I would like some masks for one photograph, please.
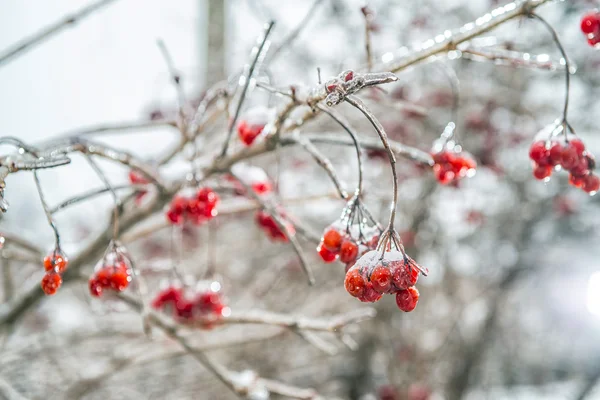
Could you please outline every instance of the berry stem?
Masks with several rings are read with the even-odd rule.
[[[358,183],[357,188],[355,194],[359,198],[362,192],[363,180],[363,171],[362,154],[362,150],[356,133],[346,120],[338,112],[333,109],[324,106],[318,103],[317,107],[329,116],[335,121],[348,133],[351,138],[353,143],[356,150],[358,165]]]
[[[36,186],[41,203],[48,222],[54,233],[55,239],[55,245],[56,249],[60,250],[60,235],[57,228],[54,220],[46,201],[44,194],[42,190],[41,185],[37,171],[38,170],[34,170],[33,174]]]
[[[345,97],[345,100],[364,114],[374,127],[378,134],[388,155],[392,172],[393,180],[393,197],[390,217],[387,229],[389,231],[394,231],[394,222],[396,214],[396,209],[398,197],[397,172],[396,171],[396,160],[393,151],[392,151],[385,131],[382,125],[370,110],[358,97],[351,95]]]
[[[119,210],[121,206],[121,202],[110,182],[102,170],[90,155],[86,154],[86,159],[92,168],[103,182],[108,190],[111,194],[113,198],[114,203],[113,214],[113,240],[117,240],[119,233]]]
[[[551,34],[553,39],[563,58],[565,63],[565,97],[563,113],[563,124],[571,129],[571,128],[567,121],[568,107],[569,103],[570,91],[570,62],[566,54],[566,52],[561,42],[555,29],[542,17],[532,11],[528,15],[532,18],[539,20]],[[565,131],[566,134],[566,128]]]

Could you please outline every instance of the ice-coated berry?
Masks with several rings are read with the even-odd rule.
[[[419,298],[419,291],[414,287],[410,287],[408,288],[397,292],[396,297],[396,303],[399,309],[405,312],[409,312],[414,310],[417,305]]]

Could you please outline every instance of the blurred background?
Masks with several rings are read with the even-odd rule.
[[[442,57],[398,73],[399,82],[361,94],[383,123],[391,139],[427,151],[451,119],[454,102],[447,67],[453,68],[460,82],[457,121],[459,140],[478,162],[478,174],[454,187],[439,186],[430,170],[402,158],[398,163],[400,198],[396,223],[410,255],[431,272],[418,282],[421,298],[415,311],[403,314],[389,295],[376,304],[377,317],[344,329],[358,345],[352,350],[325,334],[322,338],[332,346],[330,354],[275,326],[232,325],[188,333],[196,345],[218,347],[208,353],[233,370],[254,370],[262,376],[318,391],[324,398],[400,400],[453,399],[600,399],[600,216],[598,199],[568,185],[567,174],[556,174],[548,183],[533,179],[527,150],[537,132],[561,116],[564,99],[564,71],[507,66],[452,57]],[[324,79],[365,65],[363,0],[294,1],[290,0],[119,0],[0,68],[0,132],[34,144],[87,127],[175,116],[177,96],[156,41],[161,38],[169,49],[189,102],[196,105],[209,85],[240,73],[266,21],[276,20],[267,67],[258,74],[275,87],[316,86],[318,66]],[[229,399],[235,396],[174,342],[158,334],[150,341],[143,333],[140,316],[117,302],[91,301],[86,282],[73,282],[42,302],[4,334],[0,360],[0,397],[11,399]],[[367,306],[345,293],[343,264],[322,264],[311,243],[302,239],[318,282],[309,288],[290,245],[271,242],[255,224],[253,211],[227,214],[202,227],[184,230],[179,248],[183,255],[180,267],[192,281],[202,279],[211,261],[231,310],[261,309],[316,318]],[[489,0],[370,0],[373,12],[372,51],[376,61],[389,60],[399,48],[416,44],[475,19],[504,2]],[[555,1],[537,10],[553,25],[577,71],[571,80],[570,122],[591,152],[600,155],[597,127],[600,53],[588,45],[578,25],[582,15],[597,4],[591,1]],[[318,234],[338,217],[345,203],[334,196],[334,186],[311,157],[294,147],[250,160],[279,181],[281,203],[293,218]],[[50,251],[54,243],[29,172],[8,177],[6,195],[12,209],[0,219],[0,230],[18,235]],[[4,49],[84,5],[78,1],[0,0],[0,49]],[[108,224],[112,202],[108,195],[66,209],[56,216],[66,254],[75,254]],[[522,19],[510,22],[484,36],[514,51],[548,55],[555,63],[561,58],[549,34],[538,21]],[[172,230],[164,229],[128,246],[146,276],[151,294],[164,285],[172,259]],[[152,162],[177,142],[178,132],[170,126],[124,133],[104,133],[93,138]],[[39,173],[49,202],[53,205],[101,184],[84,160],[74,155],[72,165]],[[365,162],[365,204],[382,223],[388,219],[391,194],[389,164],[378,152],[368,152]],[[17,295],[22,284],[41,279],[41,265],[5,260],[1,266],[11,269],[13,283],[0,289],[4,303]],[[349,189],[356,185],[356,161],[352,148],[319,144],[319,149],[329,157]],[[224,118],[209,128],[209,138],[201,142],[201,152],[209,158],[224,140]],[[254,87],[243,110],[258,106],[281,107],[286,101]],[[376,138],[373,128],[348,105],[338,107],[363,137]],[[302,134],[340,132],[339,127],[322,117],[302,127]],[[115,186],[126,183],[128,170],[113,163],[99,162]],[[187,163],[180,156],[160,170],[166,178],[182,177]],[[240,341],[255,338],[220,349],[221,340]],[[299,26],[296,38],[278,49]],[[83,270],[91,273],[94,261]]]

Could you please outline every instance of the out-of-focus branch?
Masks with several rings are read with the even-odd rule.
[[[296,316],[288,314],[279,314],[260,310],[255,310],[235,312],[230,316],[216,322],[222,324],[261,324],[281,326],[296,330],[306,330],[315,331],[334,332],[347,325],[360,322],[374,317],[376,313],[375,309],[371,308],[359,308],[343,314],[320,318],[309,318],[302,316]]]
[[[243,373],[232,371],[211,358],[202,350],[190,344],[187,339],[179,331],[179,327],[172,323],[153,311],[149,311],[147,315],[149,323],[161,330],[168,336],[180,344],[183,349],[212,373],[226,386],[233,392],[239,396],[250,397],[251,394],[262,389],[294,398],[307,399],[312,399],[317,398],[316,392],[311,389],[305,389],[299,388],[274,381],[265,380],[252,372],[250,377],[249,375],[250,371]],[[143,308],[139,301],[128,295],[122,293],[117,296],[139,312]]]
[[[116,1],[117,0],[102,0],[93,3],[68,16],[64,17],[47,27],[34,34],[29,37],[22,40],[0,54],[0,67],[24,52],[34,47],[55,34],[66,28],[74,25],[81,20],[91,15],[96,11]]]
[[[307,26],[309,21],[314,15],[318,8],[324,1],[322,0],[315,0],[304,17],[301,21],[292,32],[290,32],[288,36],[284,38],[281,42],[272,52],[267,62],[270,63],[274,61],[281,52],[285,49],[289,49],[290,46],[297,38],[302,31]]]
[[[418,49],[411,51],[406,51],[407,54],[398,59],[382,63],[374,67],[375,70],[398,72],[418,63],[422,62],[430,58],[456,49],[457,45],[472,39],[486,33],[503,24],[514,19],[527,15],[540,6],[552,0],[518,0],[499,7],[454,31],[446,31],[425,42]]]
[[[321,153],[307,137],[296,134],[294,139],[301,145],[303,149],[307,151],[317,163],[320,167],[321,166],[330,178],[337,190],[339,194],[342,199],[346,199],[348,196],[347,192],[340,181],[338,176],[330,160]]]

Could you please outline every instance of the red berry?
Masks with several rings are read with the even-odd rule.
[[[147,179],[140,173],[136,171],[132,170],[131,170],[128,175],[128,176],[130,183],[135,184],[145,184],[149,183],[148,179]]]
[[[393,282],[395,287],[402,290],[406,289],[409,287],[414,286],[417,282],[419,274],[419,270],[413,266],[414,261],[409,259],[408,262],[402,262],[400,266],[393,271]]]
[[[193,303],[182,299],[176,303],[175,308],[175,313],[177,317],[184,319],[189,319],[193,317],[194,305]]]
[[[575,166],[579,160],[580,156],[578,153],[578,149],[574,146],[567,146],[562,150],[561,160],[561,164],[565,169],[569,170]]]
[[[68,261],[67,257],[63,254],[55,250],[51,253],[45,257],[43,262],[44,264],[45,271],[49,272],[50,271],[54,271],[61,274],[65,271],[68,265]]]
[[[348,71],[344,78],[344,81],[347,82],[353,79],[354,75],[353,71]]]
[[[562,144],[558,142],[554,142],[551,146],[549,152],[549,158],[550,162],[552,165],[556,165],[560,164],[562,158],[562,154],[563,148]]]
[[[568,147],[571,147],[575,149],[578,156],[582,156],[585,150],[585,146],[583,142],[579,139],[573,139],[568,143]]]
[[[111,288],[116,291],[121,291],[125,290],[128,286],[131,280],[131,276],[129,272],[126,268],[116,268],[113,272],[109,280]]]
[[[535,165],[534,167],[533,174],[535,178],[539,180],[543,180],[551,176],[553,168],[551,165],[547,165],[543,166],[539,165]]]
[[[592,37],[589,37],[588,40],[587,39],[589,45],[593,47],[597,47],[597,46],[600,42],[600,32]]]
[[[264,129],[264,125],[251,125],[246,122],[242,120],[238,125],[238,135],[240,139],[246,146],[250,146],[261,133]]]
[[[582,17],[581,24],[581,30],[584,34],[588,35],[592,35],[597,34],[600,29],[600,20],[598,14],[594,12],[589,12]]]
[[[210,188],[200,188],[197,193],[197,197],[196,195],[198,201],[212,205],[216,205],[219,199],[218,195]]]
[[[389,269],[383,266],[378,266],[373,269],[371,275],[370,280],[374,290],[380,293],[386,293],[391,288],[392,280],[392,275]]]
[[[343,240],[342,234],[335,229],[331,228],[324,233],[322,241],[324,247],[331,251],[339,251]]]
[[[110,287],[110,283],[111,275],[110,267],[103,267],[103,268],[96,272],[96,280],[103,288],[107,288]]]
[[[444,166],[439,164],[435,164],[434,167],[434,173],[438,182],[445,185],[453,181],[455,177],[455,174],[452,169],[450,169]]]
[[[351,296],[356,297],[362,297],[366,289],[366,283],[364,279],[361,275],[358,269],[350,269],[346,274],[344,285],[346,290]]]
[[[152,307],[157,309],[161,308],[165,305],[171,303],[176,303],[182,299],[182,293],[180,289],[175,287],[169,287],[159,292],[155,298],[152,303]]]
[[[584,157],[578,159],[578,161],[576,165],[570,169],[570,173],[575,176],[584,176],[588,174],[589,174],[588,164],[588,160]]]
[[[547,164],[549,152],[546,148],[546,143],[543,141],[536,141],[530,146],[529,155],[530,159],[534,161],[539,165],[543,165]]]
[[[597,175],[589,174],[583,179],[583,183],[582,188],[585,192],[592,194],[595,194],[600,188],[600,179]]]
[[[100,297],[102,294],[103,288],[99,281],[95,278],[91,278],[89,281],[89,286],[90,294],[95,297]]]
[[[324,262],[329,263],[333,262],[337,259],[338,255],[336,253],[329,250],[325,247],[325,246],[321,245],[317,248],[319,254],[323,260]]]
[[[382,296],[382,294],[378,292],[374,289],[373,285],[371,282],[367,282],[365,286],[365,290],[361,296],[357,298],[362,302],[367,302],[372,303],[376,302],[380,300]]]
[[[166,214],[167,220],[171,223],[177,225],[181,224],[183,221],[183,214],[172,209],[169,209]]]
[[[359,249],[357,244],[350,240],[344,240],[341,245],[340,250],[340,261],[344,263],[348,263],[352,262],[356,259],[358,255]]]
[[[60,287],[62,283],[62,278],[58,273],[50,272],[45,274],[41,282],[42,289],[46,295],[54,295]]]
[[[223,307],[219,293],[209,291],[200,294],[197,298],[195,303],[202,313],[220,313]]]
[[[396,302],[399,309],[405,312],[409,312],[415,309],[417,305],[419,298],[419,291],[414,287],[410,287],[408,288],[397,292],[396,297]]]
[[[569,184],[570,184],[575,187],[580,188],[583,186],[584,182],[584,177],[580,177],[570,174],[569,177]]]
[[[253,184],[252,183],[252,188],[256,193],[260,195],[268,193],[272,191],[272,185],[268,182],[258,182]]]

